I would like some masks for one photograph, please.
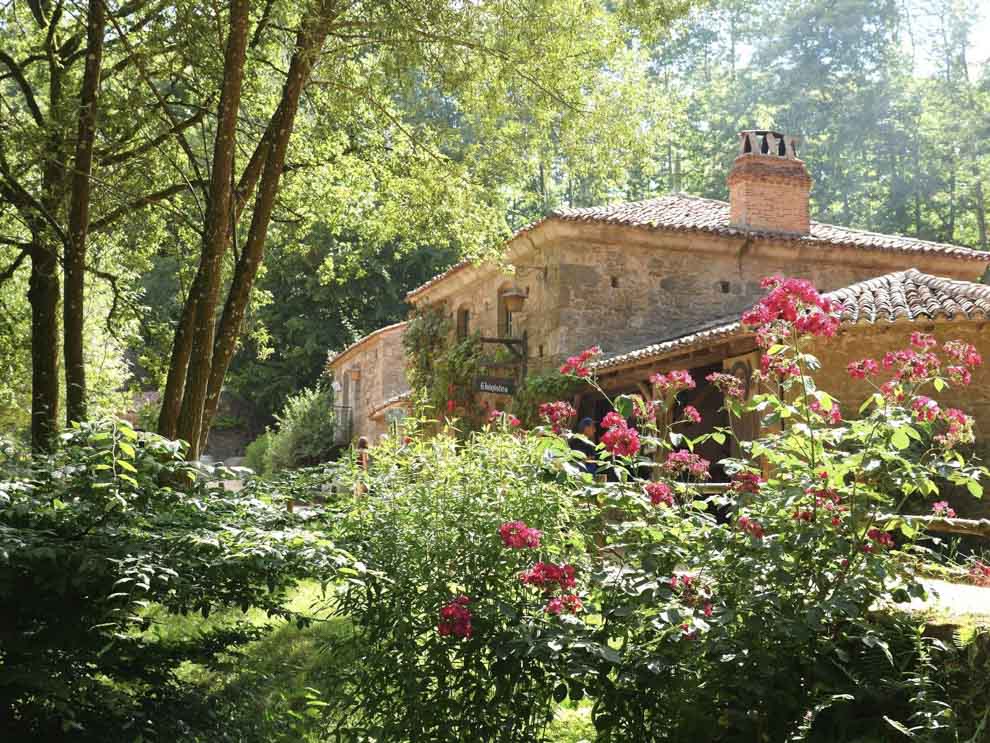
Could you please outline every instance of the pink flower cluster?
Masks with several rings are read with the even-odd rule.
[[[651,376],[649,380],[654,387],[659,396],[665,398],[669,395],[675,394],[683,390],[692,389],[696,388],[696,383],[690,373],[684,370],[674,370],[667,374],[657,373]]]
[[[851,378],[863,379],[874,376],[879,372],[879,364],[873,359],[868,358],[852,362],[847,365],[847,372]]]
[[[895,547],[894,540],[888,532],[875,528],[871,528],[867,533],[866,537],[874,543],[872,544],[864,544],[862,548],[864,552],[873,552],[876,546],[888,549]]]
[[[973,345],[959,340],[947,341],[943,346],[943,350],[949,357],[971,369],[978,367],[982,365],[982,358]]]
[[[932,512],[934,516],[946,518],[956,518],[956,513],[947,501],[944,500],[933,503],[932,508]]]
[[[936,401],[926,396],[918,396],[912,400],[911,407],[914,415],[919,421],[928,422],[934,422],[937,418],[940,412],[940,407]]]
[[[548,563],[540,561],[535,563],[530,569],[520,574],[520,581],[524,584],[540,588],[548,592],[558,589],[564,590],[575,587],[575,568],[569,564],[560,564]]]
[[[972,443],[975,439],[973,428],[974,422],[972,418],[960,410],[953,408],[942,410],[941,421],[945,428],[944,432],[935,436],[935,440],[945,449],[951,449],[960,444]]]
[[[892,371],[894,379],[900,380],[904,382],[916,382],[924,380],[936,375],[940,368],[941,362],[937,354],[931,351],[920,352],[911,348],[885,353],[881,361],[881,365],[885,370]]]
[[[650,498],[652,505],[658,505],[663,504],[669,507],[674,506],[674,497],[671,489],[666,483],[653,481],[655,482],[648,482],[644,487],[646,493]]]
[[[763,354],[761,358],[761,363],[760,374],[765,379],[773,377],[780,381],[800,375],[800,369],[794,361],[780,354],[773,355],[767,354]]]
[[[636,419],[644,423],[651,423],[655,421],[660,409],[658,403],[635,395],[633,398],[633,414]]]
[[[553,431],[558,434],[569,428],[570,421],[577,415],[577,412],[571,404],[565,401],[557,401],[540,404],[538,411],[541,418],[551,425]]]
[[[635,428],[629,426],[624,418],[613,410],[607,414],[602,421],[602,425],[606,430],[602,436],[601,441],[605,448],[615,456],[630,457],[635,456],[640,448],[639,434]]]
[[[472,615],[467,606],[471,601],[466,595],[461,595],[441,608],[439,614],[440,618],[437,627],[438,633],[442,636],[454,636],[464,638],[470,638],[473,632],[472,625]]]
[[[521,421],[515,416],[509,413],[495,409],[494,408],[490,413],[488,419],[488,424],[504,424],[513,427],[518,427],[521,425]]]
[[[516,549],[539,548],[542,532],[534,528],[528,527],[523,521],[513,521],[501,524],[498,531],[504,545],[509,548]]]
[[[695,424],[701,424],[702,418],[698,410],[693,405],[686,405],[682,412],[685,420],[689,421]]]
[[[590,370],[588,366],[589,361],[598,356],[602,353],[601,348],[596,345],[566,359],[565,363],[559,369],[560,373],[584,378],[590,376]]]
[[[583,604],[580,598],[574,594],[564,594],[550,598],[544,608],[545,612],[552,615],[558,615],[562,613],[576,614],[583,608]]]
[[[980,586],[990,586],[990,565],[978,560],[970,567],[969,574],[970,581]]]
[[[820,295],[811,282],[807,280],[774,276],[763,280],[760,285],[770,293],[742,316],[742,325],[757,328],[758,342],[765,348],[788,334],[790,326],[799,333],[825,337],[833,336],[838,328],[837,304]]]
[[[755,473],[745,471],[741,471],[733,475],[730,485],[730,490],[737,494],[758,494],[765,481],[762,477]]]
[[[745,395],[745,387],[743,381],[733,374],[714,372],[706,376],[706,380],[722,392],[725,397],[738,400],[742,400]]]
[[[762,540],[764,536],[764,530],[762,526],[759,522],[744,515],[737,518],[737,526],[745,533],[758,540]]]
[[[809,402],[808,406],[811,411],[821,416],[825,422],[833,425],[837,425],[843,421],[841,409],[835,401],[828,410],[824,409],[820,402],[816,397],[812,397]]]
[[[698,479],[708,479],[710,475],[709,470],[710,462],[696,454],[687,450],[680,450],[669,453],[662,466],[664,472],[670,475],[688,474]]]

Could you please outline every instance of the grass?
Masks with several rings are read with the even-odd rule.
[[[317,582],[305,582],[298,587],[288,603],[289,608],[314,615],[317,621],[306,627],[268,618],[263,612],[231,610],[212,614],[207,618],[194,614],[183,616],[150,611],[152,625],[148,632],[150,638],[163,642],[176,641],[196,636],[200,633],[247,623],[256,627],[269,626],[272,630],[260,639],[221,655],[217,662],[208,666],[186,662],[180,669],[179,677],[199,691],[216,713],[223,737],[202,738],[203,742],[253,740],[290,743],[315,743],[326,739],[323,734],[324,721],[320,700],[334,694],[333,670],[354,659],[328,655],[326,648],[331,642],[349,634],[352,628],[346,618],[330,616],[326,608],[328,602]],[[547,740],[551,743],[590,743],[595,740],[590,704],[584,701],[580,703],[566,702],[559,706],[549,728]]]

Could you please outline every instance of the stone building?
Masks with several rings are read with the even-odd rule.
[[[822,359],[826,362],[824,387],[851,398],[865,395],[840,372],[852,356],[881,352],[886,345],[902,343],[910,329],[934,331],[938,336],[966,337],[990,358],[990,288],[978,283],[990,263],[990,253],[899,236],[873,233],[810,221],[808,203],[812,182],[790,139],[772,131],[741,132],[740,151],[728,176],[729,203],[679,194],[600,207],[559,209],[517,232],[506,244],[505,263],[512,268],[462,262],[407,294],[413,307],[442,306],[461,335],[478,330],[483,336],[516,339],[525,352],[528,373],[559,365],[561,359],[596,343],[606,352],[598,370],[608,392],[648,392],[646,381],[653,372],[689,367],[700,380],[709,370],[726,369],[742,375],[758,360],[753,339],[738,327],[738,316],[763,295],[759,280],[773,274],[806,278],[844,303],[842,331]],[[983,374],[968,391],[964,406],[990,427],[990,380]],[[699,383],[694,406],[715,416],[720,403],[717,391]],[[601,418],[604,402],[590,398],[579,400],[581,413]],[[390,389],[355,413],[356,422],[387,401],[395,391]],[[509,401],[495,395],[491,404],[504,409]]]
[[[337,433],[343,443],[365,435],[371,441],[389,430],[390,421],[397,415],[402,415],[409,392],[404,370],[406,364],[401,335],[407,323],[401,322],[380,329],[366,336],[327,360],[327,370],[332,375],[338,419]]]

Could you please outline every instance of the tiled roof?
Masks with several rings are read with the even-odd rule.
[[[352,351],[363,345],[371,340],[380,336],[388,332],[405,326],[408,321],[401,321],[378,329],[359,339],[338,353],[331,353],[328,357],[325,368],[329,371],[330,367]]]
[[[952,258],[990,262],[990,251],[983,251],[896,235],[887,235],[811,221],[809,235],[747,231],[730,225],[729,206],[728,202],[680,194],[672,194],[640,201],[585,208],[562,208],[552,211],[543,219],[523,227],[514,234],[513,239],[549,221],[579,222],[621,225],[650,230],[681,232],[700,232],[730,237],[746,235],[818,246],[847,247],[873,251],[907,254],[936,254]],[[462,261],[409,293],[407,297],[412,298],[440,281],[470,265],[471,261]]]
[[[842,305],[841,318],[843,322],[858,323],[894,322],[899,320],[934,319],[940,318],[957,319],[985,319],[990,317],[990,286],[978,283],[948,279],[925,274],[914,268],[861,282],[832,292],[827,295]]]
[[[375,407],[371,412],[371,417],[375,417],[387,409],[395,405],[409,401],[412,397],[412,393],[411,390],[407,390],[390,397]]]
[[[947,279],[923,273],[914,268],[854,284],[826,294],[841,305],[840,318],[843,324],[870,324],[939,319],[974,320],[990,319],[990,286],[979,283]],[[737,321],[702,328],[694,332],[601,360],[594,367],[601,370],[665,356],[675,351],[702,348],[716,341],[748,334]]]

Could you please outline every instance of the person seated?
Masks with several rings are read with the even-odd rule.
[[[596,431],[597,427],[593,419],[585,416],[579,423],[575,433],[585,437],[571,436],[569,440],[570,448],[582,454],[582,465],[587,472],[593,475],[598,473],[598,454],[596,444]]]

